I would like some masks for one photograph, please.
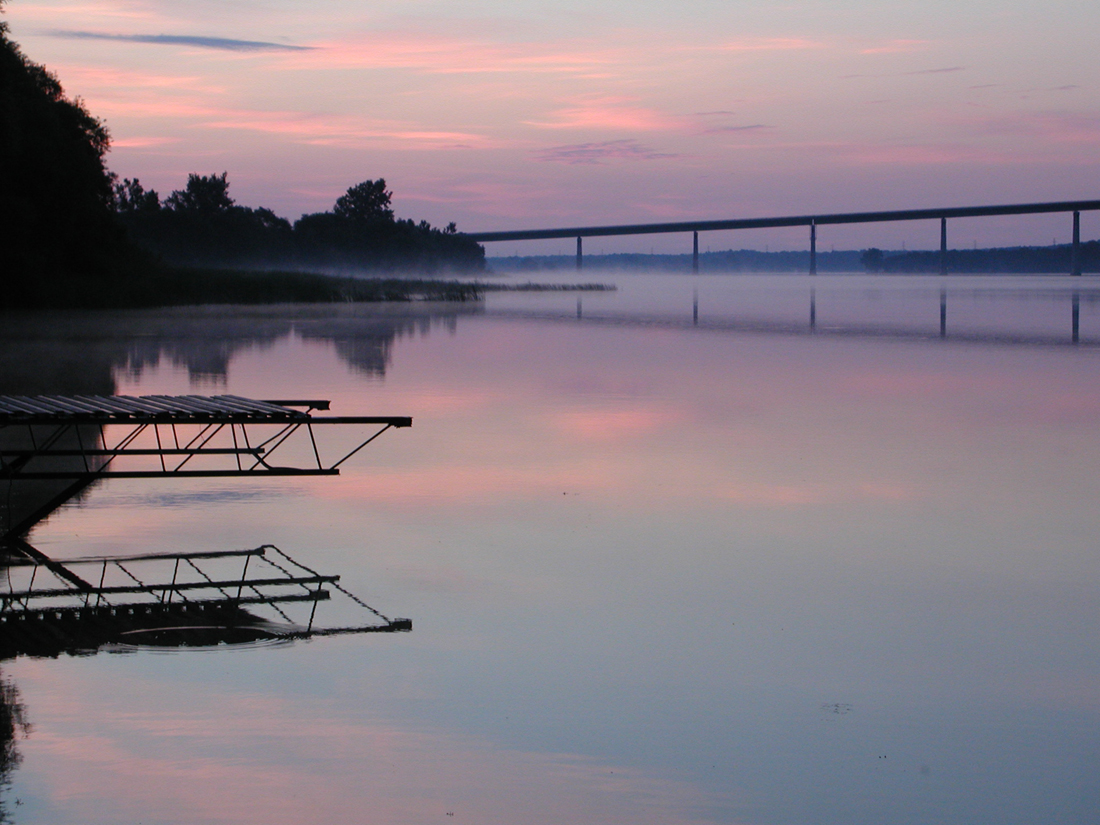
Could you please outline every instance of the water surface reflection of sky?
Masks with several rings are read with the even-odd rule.
[[[118,393],[230,392],[251,397],[329,397],[336,413],[412,414],[414,428],[384,435],[337,478],[266,480],[262,485],[111,481],[37,530],[36,545],[58,556],[279,544],[313,567],[341,572],[345,584],[384,611],[414,617],[414,633],[208,653],[109,655],[6,663],[34,724],[12,792],[17,822],[439,822],[1011,823],[1088,821],[1099,799],[1096,502],[1100,484],[1098,353],[1086,347],[892,337],[785,334],[539,317],[559,296],[528,296],[528,302],[414,324],[387,343],[383,370],[363,370],[345,355],[377,320],[338,318],[343,351],[317,320],[307,337],[291,317],[284,333],[229,351],[223,375],[188,371],[186,349],[160,336],[179,355],[113,366]],[[926,294],[895,306],[924,314]]]

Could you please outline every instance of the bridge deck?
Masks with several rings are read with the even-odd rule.
[[[804,215],[619,225],[495,231],[465,233],[470,239],[480,242],[508,241],[710,231],[740,229],[751,229],[902,221],[1091,211],[1100,210],[1100,200],[1075,201],[940,208],[870,212]]]

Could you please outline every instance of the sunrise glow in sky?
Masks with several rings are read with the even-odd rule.
[[[328,208],[350,184],[385,176],[399,215],[476,230],[1097,198],[1100,193],[1100,93],[1096,64],[1100,4],[1075,0],[1034,3],[1000,0],[874,2],[870,0],[711,0],[608,2],[568,0],[191,0],[8,0],[5,13],[13,37],[31,58],[50,67],[111,129],[110,168],[167,194],[191,173],[229,172],[233,196],[244,205],[269,207],[290,218]],[[1068,241],[1065,215],[961,222],[952,234],[958,245]],[[939,228],[904,224],[830,228],[820,246],[936,246]],[[712,246],[804,247],[801,230],[708,238]],[[607,239],[602,250],[681,249],[683,238]],[[1100,236],[1100,218],[1086,214],[1082,229],[1087,238]],[[495,245],[489,252],[535,251],[535,246]]]

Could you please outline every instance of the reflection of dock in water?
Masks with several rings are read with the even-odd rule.
[[[0,396],[0,480],[24,493],[8,496],[19,508],[5,513],[0,544],[9,589],[0,593],[0,658],[94,651],[112,645],[196,646],[304,638],[321,635],[412,630],[409,619],[393,619],[370,607],[339,585],[339,575],[321,575],[271,545],[243,550],[59,560],[48,557],[26,540],[28,530],[102,478],[232,477],[338,474],[340,466],[388,429],[411,426],[410,418],[378,416],[317,416],[312,413],[329,409],[326,401],[258,401],[232,396],[29,396]],[[316,623],[318,603],[330,600],[334,592],[370,613],[370,620],[350,626],[324,627]],[[323,457],[315,429],[335,425],[370,427],[334,455]]]
[[[393,619],[366,605],[339,585],[340,576],[319,574],[277,548],[269,545],[249,550],[65,560],[64,569],[85,574],[79,579],[95,582],[82,587],[57,575],[50,567],[29,559],[9,559],[9,589],[0,595],[0,660],[20,655],[48,656],[93,651],[109,646],[159,646],[186,647],[307,638],[312,636],[412,630],[408,619]],[[332,599],[333,590],[371,614],[370,621],[351,626],[322,627],[315,624],[318,603]]]

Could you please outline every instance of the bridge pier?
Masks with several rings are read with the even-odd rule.
[[[1072,343],[1079,344],[1080,310],[1080,298],[1079,293],[1074,292],[1072,296],[1072,306],[1071,327]]]
[[[940,245],[939,266],[941,275],[947,275],[947,217],[941,217],[940,222]]]
[[[1076,276],[1081,276],[1080,249],[1080,211],[1073,211],[1073,217],[1071,263],[1071,275]]]
[[[693,254],[692,269],[693,273],[699,273],[699,242],[698,231],[693,231]]]
[[[947,334],[947,292],[945,288],[941,288],[940,293],[940,338],[946,338]]]
[[[582,237],[577,235],[576,242],[576,269],[581,270],[583,266],[582,247]]]
[[[816,275],[816,221],[811,218],[810,227],[810,249],[809,272],[810,275]]]

